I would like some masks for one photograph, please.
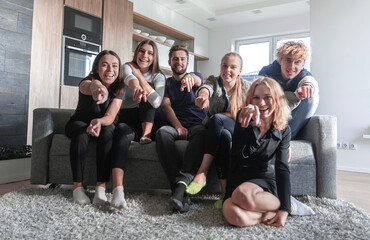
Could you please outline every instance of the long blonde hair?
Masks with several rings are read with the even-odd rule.
[[[249,88],[247,92],[247,98],[246,96],[245,106],[252,103],[253,96],[255,91],[256,87],[262,84],[266,85],[270,91],[275,105],[275,109],[273,115],[273,120],[272,124],[277,130],[281,130],[287,127],[289,119],[291,118],[291,112],[287,100],[283,91],[279,83],[277,83],[274,79],[267,77],[259,77],[258,79],[254,80],[252,84]]]
[[[230,112],[231,114],[233,119],[236,120],[236,117],[238,112],[242,107],[245,100],[245,95],[246,89],[242,83],[242,81],[240,77],[240,75],[239,74],[236,80],[234,88],[234,92],[231,97],[230,102]],[[240,61],[240,67],[242,70],[243,62],[242,58],[238,53],[234,52],[231,52],[224,55],[221,61],[221,65],[224,60],[225,59],[231,57],[237,57]]]

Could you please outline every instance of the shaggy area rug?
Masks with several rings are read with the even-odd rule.
[[[228,225],[223,218],[221,212],[212,206],[217,196],[204,196],[192,199],[192,204],[190,212],[183,214],[174,213],[168,203],[169,196],[165,194],[131,193],[126,194],[129,209],[121,211],[111,208],[108,204],[99,206],[91,205],[80,206],[72,202],[72,191],[68,189],[55,189],[25,188],[6,194],[0,198],[0,239],[370,239],[370,216],[357,208],[352,204],[339,200],[322,199],[313,197],[299,197],[298,199],[312,207],[317,215],[302,217],[289,217],[285,226],[277,228],[260,224],[256,226],[244,228],[238,228]],[[108,200],[113,196],[108,193]],[[90,196],[93,197],[93,193],[89,192]]]

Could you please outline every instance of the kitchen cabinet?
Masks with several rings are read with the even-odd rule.
[[[155,35],[161,34],[170,37],[174,38],[176,40],[175,44],[184,43],[190,47],[188,48],[193,56],[194,56],[194,60],[198,61],[209,60],[209,58],[193,52],[194,46],[194,37],[187,34],[179,31],[154,20],[144,16],[138,13],[134,12],[133,15],[133,22],[143,27],[145,32],[146,28],[147,29],[154,31]],[[167,46],[172,46],[170,44],[153,39],[148,36],[145,36],[140,33],[133,32],[133,40],[139,42],[147,39],[155,42],[159,44]]]
[[[78,101],[79,89],[78,87],[72,86],[61,85],[60,88],[60,105],[59,107],[63,109],[76,109]]]
[[[159,66],[162,68],[167,69],[165,68],[170,69],[170,67],[168,63],[168,59],[169,59],[168,55],[170,48],[170,46],[163,45],[161,44],[157,44],[158,52]]]
[[[122,62],[132,61],[131,48],[132,50],[133,14],[133,3],[126,0],[105,0],[104,3],[103,24],[103,28],[102,49],[107,49],[115,51],[120,57]]]
[[[87,0],[92,4],[96,4],[95,9],[100,9],[100,15],[103,19],[102,48],[102,50],[106,49],[115,51],[120,57],[122,62],[125,62],[131,60],[131,54],[126,50],[132,48],[132,39],[130,34],[132,34],[132,11],[133,7],[132,3],[126,0],[114,0],[104,1],[104,11],[102,14],[102,0],[97,1],[93,0]],[[59,108],[75,109],[77,107],[78,99],[78,87],[62,85],[60,87],[60,101]],[[66,4],[69,1],[70,6],[77,8],[85,12],[89,10],[81,2],[81,0],[66,0]],[[89,8],[93,10],[93,7]],[[85,0],[82,1],[84,4]],[[91,11],[87,13],[92,13]]]
[[[102,4],[103,0],[65,0],[64,4],[69,6],[71,7],[98,17],[102,18]]]
[[[189,72],[194,72],[195,60],[195,55],[191,53],[189,53],[189,62],[187,70]]]
[[[133,15],[133,22],[140,25],[147,27],[158,32],[164,33],[165,34],[171,37],[181,40],[194,40],[194,37],[167,26],[161,23],[142,15],[138,13],[134,12]]]
[[[32,137],[33,115],[33,109],[43,107],[50,108],[59,108],[61,61],[62,35],[63,4],[63,0],[34,0],[32,34],[31,57],[30,75],[29,98],[28,120],[27,143],[31,145]]]

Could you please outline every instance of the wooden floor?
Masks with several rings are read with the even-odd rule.
[[[362,173],[343,171],[338,171],[338,179],[337,194],[339,199],[354,203],[358,207],[366,211],[370,216],[370,189],[369,185],[370,181],[370,174],[366,173]],[[1,196],[11,191],[16,190],[20,188],[29,186],[38,187],[35,185],[31,185],[28,179],[26,181],[4,184],[0,184],[0,196]]]

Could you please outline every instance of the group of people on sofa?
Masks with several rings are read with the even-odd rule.
[[[221,209],[227,222],[236,226],[249,226],[261,223],[272,226],[283,226],[292,210],[291,205],[299,202],[291,197],[289,163],[290,156],[290,140],[295,138],[299,131],[314,113],[318,104],[318,83],[304,67],[310,50],[301,42],[288,41],[277,50],[277,59],[271,64],[262,68],[257,79],[252,82],[241,79],[243,61],[238,53],[232,52],[225,54],[221,60],[219,76],[210,76],[205,80],[200,72],[186,72],[189,61],[189,53],[185,46],[175,45],[170,48],[168,62],[173,74],[167,79],[158,66],[158,46],[152,41],[146,40],[139,43],[134,53],[133,60],[122,65],[119,56],[114,51],[104,50],[97,55],[90,74],[80,82],[78,106],[66,126],[66,134],[71,140],[70,155],[73,177],[73,198],[77,203],[84,204],[92,203],[82,185],[84,164],[89,140],[94,137],[97,142],[96,154],[97,172],[97,180],[93,204],[106,203],[105,185],[112,173],[113,185],[113,197],[110,205],[120,209],[128,208],[124,195],[123,181],[125,166],[131,141],[137,141],[141,144],[150,143],[155,138],[158,156],[170,183],[172,192],[170,202],[176,212],[189,212],[190,200],[189,196],[199,193],[206,184],[206,176],[211,163],[215,163],[221,187],[221,195],[219,200],[215,202],[215,207]],[[178,155],[174,142],[180,139],[189,141],[183,161]]]

